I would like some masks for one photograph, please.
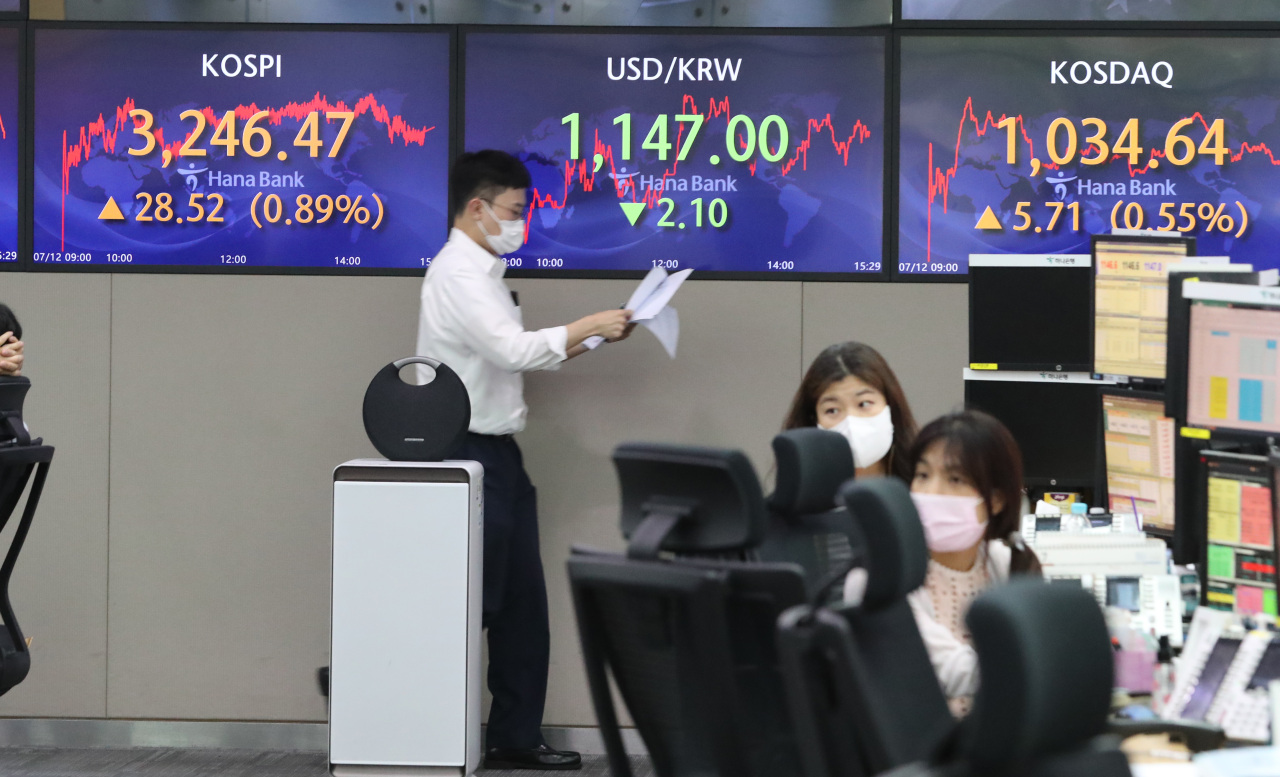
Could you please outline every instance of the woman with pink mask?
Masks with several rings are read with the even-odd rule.
[[[978,684],[978,662],[963,620],[971,601],[987,587],[1006,581],[1011,574],[1042,575],[1036,554],[1025,546],[1018,531],[1023,505],[1021,452],[1005,425],[985,413],[968,411],[941,417],[928,424],[916,437],[909,456],[912,468],[911,492],[925,530],[931,558],[924,585],[908,596],[919,629],[953,714],[967,715]]]

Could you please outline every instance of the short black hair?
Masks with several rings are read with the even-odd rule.
[[[8,306],[0,303],[0,335],[6,332],[12,332],[16,339],[22,340],[22,328],[16,316]]]
[[[518,158],[504,151],[487,149],[462,154],[454,163],[450,172],[449,185],[452,213],[455,218],[462,213],[467,203],[477,196],[488,200],[507,189],[528,189],[532,182],[529,172]]]

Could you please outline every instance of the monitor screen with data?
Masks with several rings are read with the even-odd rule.
[[[1169,267],[1185,260],[1191,249],[1190,241],[1175,239],[1109,237],[1094,238],[1093,249],[1096,272],[1094,298],[1094,373],[1163,381],[1166,374],[1168,283]]]
[[[1171,531],[1175,525],[1174,473],[1174,447],[1175,421],[1165,416],[1163,399],[1116,392],[1102,392],[1104,448],[1109,506],[1112,513],[1134,513],[1142,516],[1144,528]]]
[[[843,30],[840,35],[533,31],[515,31],[468,30],[464,38],[465,148],[499,148],[520,156],[532,174],[526,245],[506,258],[512,272],[586,275],[693,268],[701,276],[883,278],[886,37]]]
[[[33,260],[37,268],[194,269],[217,272],[298,270],[342,273],[375,270],[422,270],[447,233],[447,174],[450,154],[452,34],[440,31],[230,27],[213,28],[40,26],[33,31],[34,161]]]

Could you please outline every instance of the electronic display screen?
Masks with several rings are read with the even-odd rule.
[[[1094,242],[1093,248],[1096,271],[1094,302],[1094,373],[1163,380],[1166,372],[1168,283],[1169,268],[1186,260],[1190,247],[1185,240],[1122,239],[1098,237]]]
[[[1098,404],[1098,387],[1091,383],[989,380],[966,379],[965,384],[966,406],[986,412],[1005,424],[1020,448],[1024,467],[1024,478],[1028,483],[1043,484],[1055,481],[1059,484],[1091,486],[1095,481],[1098,458],[1097,422]]]
[[[1280,80],[1280,39],[1247,37],[1023,36],[904,36],[901,42],[901,99],[899,147],[899,273],[964,275],[970,253],[1088,253],[1091,235],[1126,229],[1174,230],[1196,239],[1199,254],[1228,256],[1257,270],[1280,267],[1280,212],[1270,206],[1280,171],[1271,149],[1280,147],[1279,99],[1273,85]]]
[[[1069,0],[1048,3],[1043,0],[902,0],[902,18],[908,20],[962,20],[1011,21],[1015,20],[1143,22],[1158,21],[1260,21],[1280,19],[1280,10],[1273,3],[1212,0]]]
[[[137,29],[37,28],[34,35],[34,266],[158,266],[236,269],[301,267],[309,270],[420,269],[446,238],[450,111],[451,34],[442,32],[275,29]]]
[[[1119,394],[1102,393],[1104,445],[1109,509],[1114,513],[1133,513],[1142,517],[1144,529],[1172,530],[1175,526],[1176,512],[1174,494],[1174,449],[1175,421],[1165,416],[1163,400]]]
[[[1280,433],[1280,408],[1277,404],[1278,356],[1280,352],[1280,310],[1211,304],[1196,302],[1191,305],[1187,386],[1187,420],[1192,425],[1267,433]]]
[[[969,309],[983,313],[971,316],[969,362],[995,366],[1001,369],[1028,370],[1089,371],[1092,327],[1088,303],[1093,273],[1088,255],[1003,255],[970,257]]]
[[[20,88],[19,65],[20,52],[19,45],[20,36],[18,28],[0,26],[0,268],[16,268],[18,264],[19,220],[18,208],[20,186],[19,177],[19,94]]]
[[[1107,577],[1106,604],[1134,612],[1140,611],[1140,580],[1135,577]]]
[[[883,271],[885,39],[877,35],[745,35],[494,32],[472,32],[465,36],[465,149],[498,148],[520,156],[533,177],[525,245],[506,259],[512,270],[597,272],[695,268],[701,274],[877,274]]]

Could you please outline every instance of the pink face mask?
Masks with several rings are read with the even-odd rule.
[[[951,552],[965,550],[974,546],[983,538],[987,525],[978,518],[977,507],[984,501],[978,497],[911,493],[924,529],[927,543],[930,550],[938,552]]]

